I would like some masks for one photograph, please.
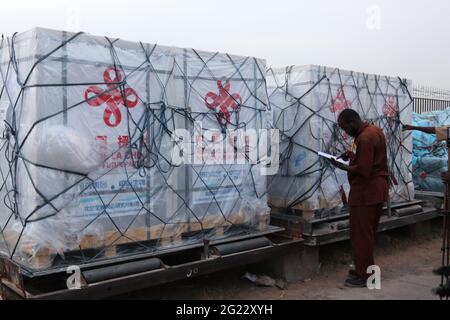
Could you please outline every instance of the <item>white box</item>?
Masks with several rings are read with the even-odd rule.
[[[175,233],[186,231],[195,222],[201,224],[208,218],[216,219],[213,225],[239,223],[256,224],[257,217],[269,214],[265,193],[265,179],[253,165],[173,165],[171,157],[174,145],[171,135],[177,129],[185,128],[195,135],[202,135],[194,123],[201,120],[204,129],[223,130],[225,119],[227,129],[234,130],[238,128],[265,129],[267,98],[265,83],[265,60],[149,44],[37,28],[4,40],[0,49],[0,69],[5,90],[0,100],[9,113],[6,118],[13,131],[8,140],[2,140],[10,161],[6,160],[4,151],[0,159],[4,184],[0,196],[6,200],[0,204],[0,226],[9,236],[2,252],[24,260],[21,250],[27,240],[35,247],[50,247],[59,253],[76,248],[86,236],[99,236],[107,247],[125,236],[131,241],[147,240],[145,233],[152,233],[152,227],[161,225],[177,229]],[[216,115],[227,93],[241,104],[239,108],[230,101],[224,103],[226,112]],[[138,237],[128,232],[134,229],[145,229]],[[20,157],[12,158],[17,150]],[[105,232],[115,232],[112,237]]]
[[[318,150],[337,155],[351,147],[352,139],[339,129],[336,123],[338,115],[344,108],[351,108],[358,112],[363,118],[373,122],[383,128],[387,139],[389,167],[399,184],[391,189],[391,201],[396,202],[412,200],[414,196],[411,169],[412,139],[402,133],[401,124],[395,120],[411,124],[412,116],[412,100],[408,92],[411,82],[402,79],[368,74],[312,65],[270,69],[267,74],[267,82],[269,99],[273,114],[273,126],[281,131],[281,148],[282,164],[278,175],[269,181],[270,202],[275,206],[314,210],[330,208],[342,205],[339,189],[342,184],[348,196],[349,188],[346,173],[333,167],[317,155]]]

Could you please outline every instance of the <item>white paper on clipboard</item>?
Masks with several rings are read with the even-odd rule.
[[[349,162],[348,161],[344,161],[341,159],[337,159],[337,157],[329,154],[327,153],[322,152],[318,152],[318,155],[325,158],[329,159],[333,159],[340,163],[344,164],[345,165],[349,165]]]

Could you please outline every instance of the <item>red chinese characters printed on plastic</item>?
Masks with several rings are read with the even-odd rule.
[[[383,107],[383,114],[388,117],[395,117],[398,113],[399,115],[399,109],[396,97],[388,97]]]
[[[103,76],[106,86],[105,90],[97,86],[91,86],[86,90],[84,95],[87,102],[91,107],[98,107],[104,104],[107,105],[103,115],[103,120],[108,127],[116,127],[121,123],[122,115],[119,106],[122,105],[128,108],[134,108],[137,104],[139,99],[135,90],[131,88],[123,86],[121,83],[123,79],[121,72],[116,68],[109,67],[105,70]]]
[[[216,115],[217,120],[220,126],[227,126],[230,122],[230,108],[236,110],[238,109],[242,102],[242,98],[238,93],[230,94],[231,85],[229,80],[226,81],[224,86],[221,80],[218,80],[217,83],[219,94],[212,92],[207,93],[204,99],[206,105],[208,109],[213,110],[218,109]]]
[[[337,91],[337,93],[336,98],[332,98],[331,102],[330,111],[333,113],[339,113],[345,109],[351,108],[353,102],[346,100],[343,88],[344,87],[340,87]]]
[[[119,136],[117,139],[117,141],[119,148],[122,148],[127,146],[129,142],[129,136]]]

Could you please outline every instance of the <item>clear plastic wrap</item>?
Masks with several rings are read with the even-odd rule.
[[[132,252],[152,252],[202,243],[203,239],[215,239],[254,232],[267,227],[269,212],[266,195],[266,178],[261,175],[258,162],[237,164],[206,163],[201,156],[198,163],[175,163],[172,156],[178,142],[174,133],[179,129],[186,129],[196,139],[204,136],[206,128],[224,134],[228,144],[233,131],[266,128],[267,93],[265,83],[265,61],[253,58],[124,41],[116,39],[37,28],[2,40],[0,48],[0,67],[2,92],[0,98],[0,114],[5,118],[1,144],[0,163],[2,186],[0,190],[0,252],[26,267],[40,269],[95,260]],[[84,253],[88,248],[92,254]]]
[[[272,126],[280,130],[281,142],[280,150],[281,156],[279,175],[269,178],[268,186],[271,206],[316,211],[342,206],[341,185],[348,196],[349,188],[346,174],[318,156],[316,152],[321,151],[336,155],[351,149],[352,141],[336,124],[339,113],[346,108],[353,108],[365,119],[377,125],[383,129],[387,139],[389,168],[392,174],[394,185],[391,190],[391,200],[396,203],[413,199],[414,192],[411,171],[412,140],[410,134],[403,134],[400,122],[411,123],[412,115],[412,100],[408,90],[410,83],[403,79],[366,74],[319,66],[310,65],[268,70],[267,83],[269,99],[273,114]]]

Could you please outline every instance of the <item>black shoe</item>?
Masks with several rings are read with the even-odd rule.
[[[346,279],[345,284],[346,287],[357,288],[363,288],[367,287],[367,281],[364,279],[360,277],[351,275],[350,277]]]
[[[356,270],[352,269],[348,271],[348,274],[349,276],[353,276],[357,277],[358,276],[356,272]]]
[[[359,278],[359,277],[356,272],[356,270],[352,269],[350,270],[349,270],[347,275],[347,279],[350,279]]]

